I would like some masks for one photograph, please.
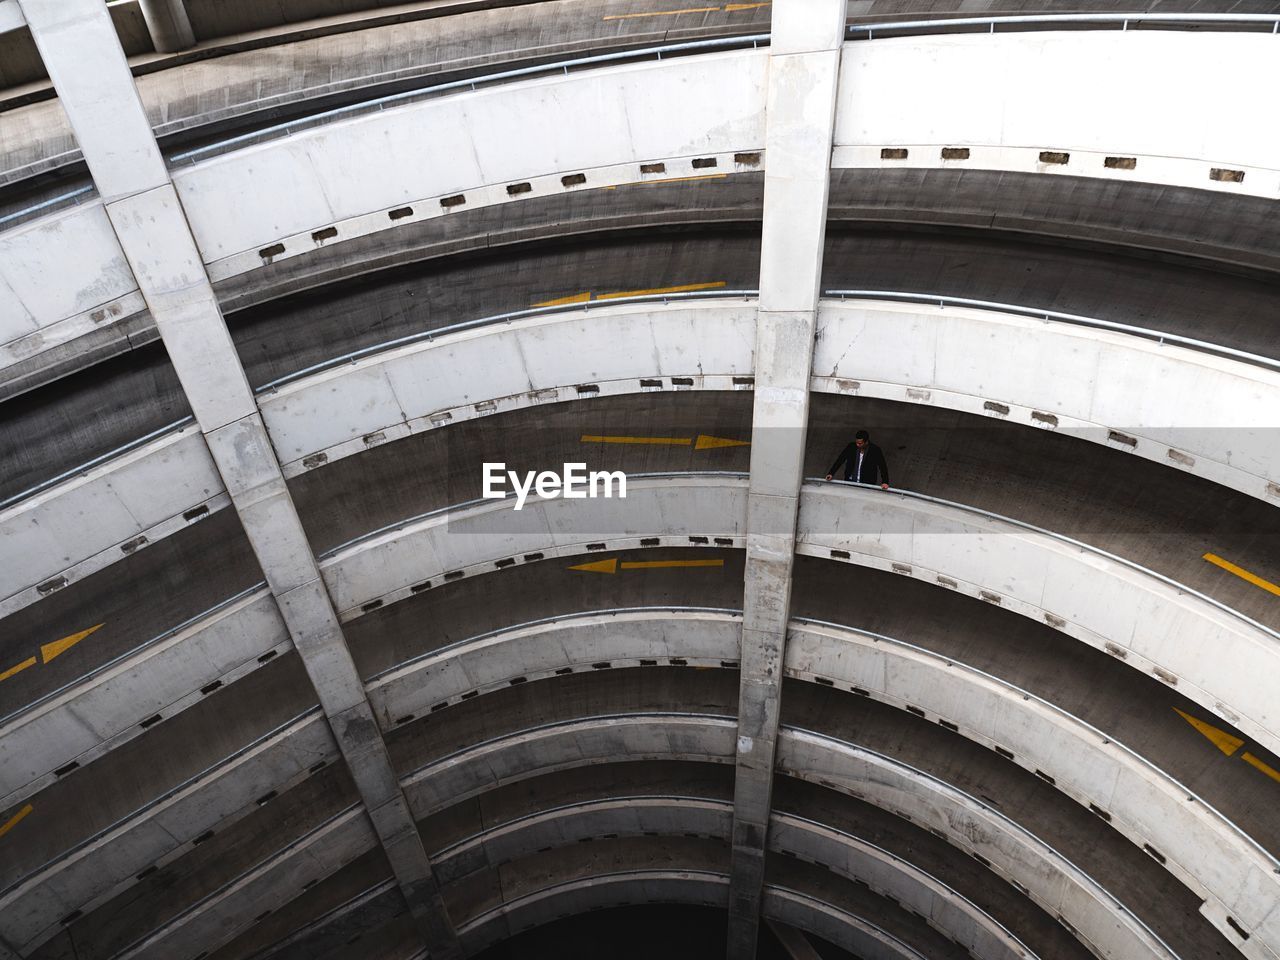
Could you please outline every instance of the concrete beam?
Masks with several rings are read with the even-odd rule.
[[[23,0],[23,9],[131,269],[150,310],[213,457],[330,724],[425,943],[436,958],[459,957],[457,940],[336,616],[220,310],[183,209],[163,161],[105,7],[94,0]]]
[[[728,946],[729,960],[753,960],[756,950],[781,690],[781,667],[790,599],[795,533],[809,405],[809,387],[821,272],[832,141],[845,6],[841,0],[794,0],[774,5],[766,118],[766,169],[765,183],[747,544]]]
[[[785,949],[792,960],[821,960],[820,956],[809,941],[803,932],[797,929],[769,920],[767,925]]]
[[[189,48],[195,45],[195,38],[185,5],[184,0],[140,0],[141,11],[154,47],[157,53],[170,53]]]

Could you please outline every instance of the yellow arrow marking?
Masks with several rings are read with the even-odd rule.
[[[1280,782],[1280,771],[1278,771],[1255,756],[1251,753],[1246,751],[1242,756],[1242,759],[1275,781]]]
[[[34,656],[24,661],[0,674],[0,681],[7,679],[28,668],[35,665],[38,661]]]
[[[633,569],[673,568],[686,567],[723,567],[724,559],[675,560],[655,561],[627,561],[620,564],[616,558],[609,559],[571,566],[568,570],[613,574],[618,572],[619,567],[624,570]]]
[[[603,573],[612,574],[616,573],[617,565],[617,558],[610,558],[610,559],[572,566],[568,569],[579,571]]]
[[[1249,582],[1254,585],[1275,595],[1280,596],[1280,587],[1212,553],[1203,554],[1203,559]]]
[[[695,449],[700,450],[751,445],[750,441],[746,441],[715,437],[704,435],[698,435],[695,444]]]
[[[596,300],[604,300],[635,296],[643,296],[696,291],[709,289],[722,288],[728,285],[726,281],[709,282],[678,285],[666,287],[624,291],[597,295]]]
[[[33,805],[27,804],[5,823],[0,826],[0,838],[5,835],[23,819],[33,811]]]
[[[101,628],[104,624],[100,624],[50,643],[41,646],[42,661],[46,664]]]
[[[1174,710],[1185,720],[1199,732],[1211,741],[1221,752],[1230,757],[1243,745],[1244,741],[1186,713],[1175,707]]]
[[[573,295],[540,302],[533,304],[534,307],[543,307],[564,305],[588,302],[591,296],[589,292],[582,293]]]
[[[622,562],[621,569],[631,569],[672,568],[681,567],[723,567],[724,559],[703,559],[701,560],[642,561]]]
[[[583,435],[579,442],[588,443],[618,444],[663,445],[673,445],[688,446],[692,443],[691,438],[657,437],[610,436],[590,435]]]

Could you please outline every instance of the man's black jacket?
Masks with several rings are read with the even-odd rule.
[[[880,447],[873,443],[868,442],[864,450],[860,476],[856,476],[858,451],[854,443],[850,442],[843,450],[835,462],[827,472],[834,477],[840,468],[844,465],[844,480],[866,483],[888,484],[890,480],[886,462]]]

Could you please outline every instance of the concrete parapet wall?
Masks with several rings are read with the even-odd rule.
[[[1280,197],[1280,133],[1274,124],[1260,123],[1251,91],[1280,87],[1280,40],[1270,34],[1176,31],[1035,32],[908,37],[846,43],[842,64],[833,161],[836,167],[953,166],[1143,181],[1273,198]],[[1124,87],[1118,77],[1142,78],[1141,84]]]

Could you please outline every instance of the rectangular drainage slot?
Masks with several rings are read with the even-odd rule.
[[[849,551],[831,549],[830,554],[831,558],[847,560],[850,559],[850,555]]]
[[[970,158],[970,149],[966,147],[943,147],[941,150],[941,159],[946,160],[966,160]]]
[[[275,790],[270,790],[255,800],[255,805],[262,806],[269,802],[273,799],[278,796],[278,792]]]
[[[673,666],[687,666],[687,660],[683,658],[669,658],[669,664]]]
[[[1047,612],[1043,616],[1046,624],[1056,629],[1063,629],[1066,623],[1065,619]]]
[[[596,662],[591,664],[592,669],[596,670],[609,669],[613,665],[608,661],[604,661],[600,662]]]
[[[1098,807],[1094,804],[1090,803],[1089,806],[1090,811],[1100,818],[1107,822],[1111,822],[1111,815],[1106,811]]]
[[[304,883],[301,889],[305,891],[316,885],[319,881],[319,878],[312,878]]]
[[[1104,167],[1108,169],[1112,169],[1131,170],[1136,169],[1136,158],[1132,157],[1121,157],[1111,156],[1104,159]]]
[[[717,159],[713,157],[697,158],[693,159],[691,165],[693,169],[705,169],[717,167]]]
[[[255,923],[259,922],[264,919],[271,914],[272,910],[267,910],[254,918]]]
[[[394,221],[412,216],[413,212],[413,207],[406,206],[389,211],[388,216],[390,220]]]
[[[821,685],[832,687],[834,686],[834,681],[830,679],[822,677],[815,677],[815,682]]]
[[[411,594],[417,594],[425,591],[429,589],[432,583],[428,580],[411,586]]]
[[[1153,667],[1153,672],[1155,676],[1172,686],[1178,685],[1178,677],[1169,671],[1159,667]]]
[[[981,599],[999,606],[1002,604],[1002,598],[997,594],[983,590],[982,589],[979,593],[980,600]]]
[[[566,667],[555,670],[555,675],[567,675],[573,672],[573,667]]]
[[[478,696],[478,690],[472,690],[464,693],[460,696],[460,700],[464,700],[463,701],[472,699]]]
[[[331,226],[314,232],[311,235],[312,240],[318,243],[335,237],[339,234],[336,227]]]
[[[880,158],[883,160],[906,160],[908,157],[908,149],[904,148],[882,148],[880,152]]]
[[[595,394],[599,394],[599,385],[580,385],[576,386],[577,395]]]
[[[505,558],[495,562],[495,568],[502,569],[515,564],[515,558]]]
[[[78,909],[62,918],[61,924],[65,926],[72,923],[83,915],[82,911]]]
[[[985,411],[993,412],[1003,416],[1007,416],[1009,412],[1009,407],[1004,404],[992,401],[985,401],[983,406]]]
[[[465,194],[459,194],[441,198],[439,202],[441,207],[447,209],[464,205],[466,202]]]
[[[733,546],[733,542],[732,538],[717,537],[713,538],[715,544],[719,546]]]
[[[198,846],[211,839],[215,835],[213,830],[207,830],[192,841],[193,846]]]
[[[527,682],[527,676],[519,676],[509,680],[508,682],[510,686],[514,686],[522,684]]]
[[[47,595],[66,586],[69,581],[63,576],[58,576],[38,585],[36,589],[41,596]]]
[[[1190,468],[1194,467],[1196,463],[1195,458],[1171,448],[1167,450],[1167,455],[1170,460],[1182,466]]]
[[[740,152],[734,154],[734,160],[735,164],[747,166],[757,166],[761,163],[762,156],[761,152]]]
[[[660,538],[644,538],[640,540],[641,547],[652,547],[660,545]]]
[[[399,718],[394,721],[395,725],[402,725],[412,721],[416,718],[414,714],[409,714]]]
[[[383,604],[383,599],[377,599],[361,605],[361,611],[367,613],[380,608]]]
[[[274,650],[270,650],[256,659],[259,664],[264,664],[275,658],[279,654]]]
[[[895,562],[894,561],[891,565],[893,572],[901,574],[906,574],[908,575],[912,573],[912,569],[911,565]]]
[[[649,659],[642,659],[639,661],[641,666],[657,666],[658,663],[657,660]]]
[[[524,562],[532,562],[544,559],[544,555],[541,553],[530,553],[523,556]]]
[[[997,754],[1009,760],[1014,760],[1014,754],[1010,751],[998,745],[994,745],[993,748]]]
[[[688,539],[691,544],[705,545],[709,544],[709,539],[704,536],[689,536]]]
[[[516,196],[528,193],[532,191],[531,183],[527,182],[518,183],[507,185],[506,191],[509,196]]]
[[[367,434],[362,437],[362,441],[366,446],[370,446],[386,441],[386,435],[384,431],[379,431]]]
[[[984,866],[989,868],[991,865],[990,861],[978,852],[972,852],[972,857]]]
[[[685,377],[673,377],[671,380],[673,386],[685,386],[692,387],[694,383],[693,378]]]
[[[159,868],[154,863],[146,868],[140,873],[135,876],[135,880],[140,881],[144,880],[147,877],[157,872]]]
[[[1056,781],[1055,778],[1039,769],[1035,769],[1035,774],[1042,779],[1051,785],[1056,785]]]
[[[585,184],[586,178],[585,173],[577,173],[566,175],[561,177],[561,182],[564,187],[570,187]]]
[[[1136,448],[1137,442],[1136,438],[1119,432],[1114,430],[1109,430],[1108,435],[1109,440]]]
[[[912,705],[906,705],[906,710],[911,713],[921,717],[925,717],[925,711],[922,709]]]
[[[1051,151],[1041,151],[1039,154],[1039,163],[1046,164],[1064,165],[1069,163],[1070,156],[1069,152]]]
[[[870,692],[865,689],[856,686],[850,688],[852,693],[865,697],[870,697]]]
[[[302,465],[305,469],[311,469],[320,466],[327,462],[328,458],[327,454],[323,453],[319,453],[303,458]]]
[[[732,385],[736,388],[753,388],[755,384],[755,380],[754,377],[732,377]]]
[[[740,664],[738,661],[720,660],[720,666],[725,669],[740,669]]]
[[[144,729],[154,725],[162,720],[161,714],[155,714],[139,722],[139,726]]]
[[[1037,422],[1044,423],[1051,426],[1057,426],[1059,421],[1056,415],[1045,413],[1038,411],[1032,411],[1031,415],[1031,419]]]
[[[958,583],[954,579],[940,575],[935,576],[937,584],[954,589],[958,589]]]
[[[1226,916],[1226,920],[1228,924],[1243,940],[1248,940],[1250,936],[1248,932],[1244,930],[1242,926],[1230,916]]]
[[[1217,182],[1224,182],[1241,183],[1245,175],[1245,171],[1220,168],[1212,168],[1210,172],[1210,179]]]
[[[456,580],[461,578],[465,575],[463,571],[452,571],[444,574],[444,579],[446,582]]]
[[[308,774],[314,774],[324,768],[327,764],[328,760],[321,760],[314,764],[308,768]]]
[[[211,683],[201,688],[199,692],[203,695],[207,695],[217,690],[223,685],[221,680],[216,680]]]
[[[661,174],[666,172],[665,162],[657,162],[655,163],[645,163],[640,165],[640,171],[642,175],[649,174]]]
[[[640,384],[641,388],[662,388],[663,384],[661,379],[641,379]]]
[[[284,253],[286,249],[284,243],[277,243],[261,249],[257,252],[263,260],[269,261],[276,256]]]
[[[201,519],[209,514],[209,507],[205,505],[184,512],[183,517],[184,521],[191,522]]]
[[[1144,843],[1143,848],[1151,857],[1161,864],[1163,865],[1167,862],[1165,856],[1149,844]]]
[[[943,719],[940,719],[936,722],[941,726],[953,732],[958,732],[958,725]]]

